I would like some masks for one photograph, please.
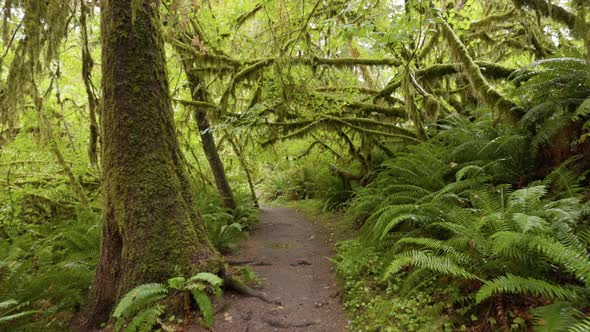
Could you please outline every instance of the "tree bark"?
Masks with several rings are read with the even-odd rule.
[[[82,58],[82,76],[85,86],[89,108],[89,118],[90,122],[89,129],[90,136],[89,139],[88,154],[91,165],[96,166],[98,162],[98,143],[99,131],[97,119],[98,98],[96,95],[95,88],[92,82],[92,71],[94,64],[90,51],[89,44],[89,39],[87,25],[87,16],[91,9],[90,8],[85,0],[80,0],[80,26]]]
[[[189,181],[184,169],[175,130],[165,62],[163,39],[158,28],[160,0],[144,0],[132,21],[132,0],[103,0],[101,4],[102,88],[101,127],[103,131],[101,146],[103,177],[102,187],[103,201],[103,228],[100,258],[86,313],[89,327],[108,321],[115,303],[128,291],[139,284],[150,282],[161,282],[174,275],[186,275],[201,271],[217,272],[220,265],[219,256],[208,240],[205,228],[194,204]]]
[[[223,204],[225,208],[233,210],[237,207],[232,190],[227,179],[222,161],[219,155],[207,116],[205,110],[195,106],[194,116],[197,123],[202,143],[203,149],[211,169],[217,189],[223,200]],[[195,73],[191,71],[189,65],[185,62],[185,70],[191,91],[193,101],[200,101],[207,102],[209,98],[202,81]]]
[[[238,158],[244,172],[246,176],[250,191],[252,201],[255,207],[259,208],[260,206],[257,197],[253,180],[247,164],[242,154],[243,150],[239,148],[234,139],[226,132],[226,136],[231,145],[234,152]]]

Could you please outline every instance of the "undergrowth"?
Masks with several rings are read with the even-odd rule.
[[[501,330],[571,331],[584,330],[587,326],[590,297],[590,257],[590,205],[584,202],[586,174],[575,171],[573,159],[556,168],[544,178],[534,179],[535,159],[527,133],[511,127],[494,125],[484,120],[471,123],[460,117],[452,117],[442,124],[446,129],[426,143],[414,146],[385,162],[380,172],[369,185],[357,191],[346,213],[360,229],[358,237],[339,243],[334,261],[338,274],[344,285],[343,303],[351,315],[353,331],[393,331],[456,330],[488,331]]]

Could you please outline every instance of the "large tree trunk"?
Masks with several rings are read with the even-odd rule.
[[[232,190],[227,179],[221,159],[219,155],[206,113],[206,110],[195,107],[194,117],[197,123],[202,143],[203,149],[211,169],[217,189],[223,200],[224,207],[232,210],[237,207]],[[208,94],[201,79],[195,74],[191,72],[189,64],[185,63],[185,71],[188,79],[193,101],[208,101]]]
[[[208,241],[205,228],[194,206],[188,179],[183,168],[179,146],[175,132],[164,54],[163,40],[158,27],[159,0],[144,0],[132,23],[132,0],[103,0],[101,18],[102,64],[102,156],[103,230],[100,259],[88,304],[88,324],[94,326],[108,320],[114,306],[121,296],[138,284],[149,282],[161,282],[176,274],[187,274],[205,270],[216,272],[219,262],[218,255]]]

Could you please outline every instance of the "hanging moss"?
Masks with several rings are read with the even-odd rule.
[[[52,61],[57,59],[62,40],[66,37],[70,23],[71,2],[60,0],[22,0],[18,1],[6,0],[2,11],[2,37],[7,48],[2,54],[12,53],[13,58],[8,71],[6,85],[0,93],[0,123],[5,124],[13,124],[18,114],[23,108],[25,97],[31,93],[31,83],[36,75],[42,74]],[[13,37],[21,25],[26,37],[15,43]],[[22,19],[18,24],[14,24],[17,12],[23,14]]]

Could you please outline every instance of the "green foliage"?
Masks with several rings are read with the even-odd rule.
[[[413,147],[384,163],[383,169],[369,186],[358,191],[349,209],[363,225],[354,250],[340,250],[337,259],[337,272],[352,284],[372,280],[381,285],[400,284],[399,293],[402,297],[425,292],[437,297],[442,296],[455,307],[451,316],[457,329],[461,316],[472,317],[471,324],[496,324],[482,316],[481,307],[502,303],[508,294],[518,301],[570,301],[573,310],[582,309],[589,299],[590,260],[588,256],[587,217],[588,205],[580,202],[580,177],[566,164],[556,169],[543,180],[517,190],[509,183],[518,183],[521,174],[526,174],[532,169],[527,136],[509,128],[493,127],[487,122],[466,123],[459,118],[449,118],[446,129],[428,142]],[[510,316],[511,324],[518,326],[527,321],[523,314]],[[431,285],[444,280],[447,289],[442,292]],[[499,322],[507,321],[505,313],[499,312]],[[444,315],[434,311],[432,320]],[[373,271],[360,272],[369,265]]]
[[[439,312],[440,306],[426,291],[418,291],[408,295],[403,288],[403,279],[399,277],[393,278],[384,283],[381,276],[385,267],[382,257],[383,252],[377,248],[367,247],[357,240],[347,240],[339,243],[335,260],[337,275],[344,281],[343,286],[344,290],[343,301],[344,306],[352,318],[352,330],[357,331],[420,331],[430,328],[437,330],[450,331],[450,325],[435,319],[433,313]],[[433,286],[432,279],[428,278],[428,285]]]
[[[258,212],[256,208],[240,204],[237,208],[230,212],[225,211],[219,206],[215,206],[208,211],[203,216],[208,231],[208,235],[214,246],[219,250],[223,252],[237,249],[239,241],[247,237],[247,232],[257,221],[257,216]]]
[[[477,303],[480,303],[494,295],[499,293],[512,294],[528,294],[536,296],[543,297],[550,299],[560,299],[558,300],[574,299],[577,294],[573,291],[569,291],[562,287],[553,285],[544,281],[532,278],[525,278],[507,274],[507,275],[496,278],[494,280],[487,282],[480,288],[475,297]]]
[[[73,312],[77,311],[85,302],[86,293],[93,277],[99,246],[100,225],[96,214],[91,211],[79,210],[78,219],[47,224],[19,225],[26,232],[18,236],[14,236],[7,240],[0,241],[0,309],[0,328],[18,331],[43,327],[58,329],[69,321]]]
[[[117,305],[112,315],[116,321],[115,328],[118,332],[123,329],[127,332],[143,332],[152,331],[157,324],[163,325],[161,317],[165,312],[165,305],[167,296],[185,296],[185,294],[190,294],[195,302],[201,313],[203,318],[203,323],[205,327],[212,327],[214,316],[213,306],[206,291],[211,290],[215,296],[221,296],[222,279],[212,273],[201,272],[187,279],[183,277],[176,277],[170,278],[166,284],[152,283],[140,285],[128,292],[120,301]]]
[[[587,102],[590,97],[590,68],[588,62],[577,58],[552,58],[538,61],[524,67],[515,73],[514,80],[522,84],[514,91],[514,95],[519,97],[523,106],[528,110],[521,120],[522,125],[534,134],[532,139],[531,146],[534,152],[547,145],[551,139],[567,126],[576,121],[584,122],[588,120],[590,109]],[[577,139],[581,137],[571,137]]]

